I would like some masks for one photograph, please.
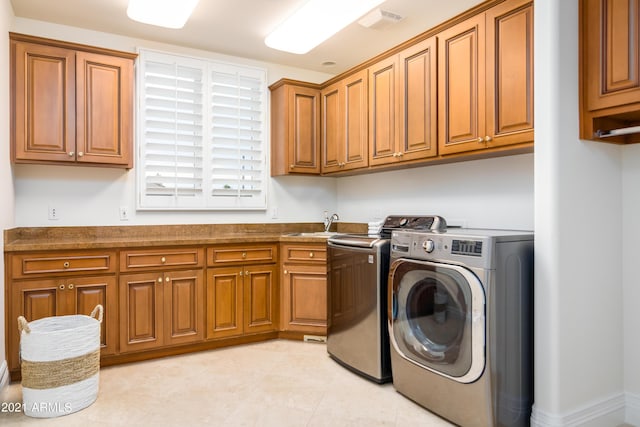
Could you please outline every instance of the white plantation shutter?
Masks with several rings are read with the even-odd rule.
[[[263,71],[247,69],[226,65],[216,64],[211,71],[211,181],[211,197],[219,203],[232,207],[264,206],[264,152],[265,105],[264,98],[265,76]]]
[[[262,209],[266,208],[265,179],[265,124],[266,74],[264,70],[219,63],[149,51],[141,51],[138,87],[140,92],[137,122],[139,131],[138,176],[139,209]]]

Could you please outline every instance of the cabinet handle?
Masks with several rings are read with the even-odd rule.
[[[484,142],[484,138],[482,137],[480,137],[477,139],[478,143],[482,143]]]
[[[485,136],[484,140],[486,141],[484,142],[488,142],[492,141],[492,137],[490,136]]]
[[[397,155],[398,153],[398,157],[402,157],[404,153],[402,152],[398,152]]]
[[[78,156],[81,157],[85,154],[81,151],[79,153],[78,151]]]
[[[246,258],[247,255],[245,251],[244,253],[243,251],[242,256],[243,259]]]
[[[70,266],[70,262],[67,261],[63,263],[63,267],[65,268],[69,268]]]
[[[288,270],[285,269],[284,272],[285,276],[286,275],[288,274]]]
[[[166,283],[169,283],[171,279],[169,278],[171,277],[166,277],[165,280]]]
[[[159,277],[158,279],[158,283],[162,283],[162,277]]]
[[[292,169],[294,168],[294,165],[292,164],[290,164],[289,168]]]
[[[69,290],[71,290],[75,287],[74,286],[73,284],[69,284],[68,287]]]
[[[71,150],[68,154],[69,157],[73,157],[75,154],[76,153],[72,151]]]
[[[310,258],[313,258],[314,257],[314,253],[312,252],[310,252],[309,255]]]
[[[245,272],[246,277],[247,276],[249,276],[249,272],[247,269]]]
[[[166,263],[166,258],[165,257],[161,257],[161,263],[164,263],[162,264]]]
[[[242,269],[239,273],[240,276],[243,276],[243,272]]]
[[[59,284],[59,289],[62,290],[66,289],[65,288],[65,285],[61,284],[60,286]]]

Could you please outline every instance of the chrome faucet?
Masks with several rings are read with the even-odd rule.
[[[339,220],[339,216],[335,213],[329,217],[327,211],[324,211],[324,216],[325,216],[324,220],[324,224],[325,232],[328,232],[333,222]]]

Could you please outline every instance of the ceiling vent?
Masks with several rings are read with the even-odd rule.
[[[361,26],[372,29],[377,29],[377,30],[386,28],[391,25],[396,23],[403,19],[403,17],[397,14],[378,8],[376,8],[360,19],[358,22]]]

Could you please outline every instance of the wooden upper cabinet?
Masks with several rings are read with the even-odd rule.
[[[399,101],[398,97],[399,91],[399,81],[398,77],[399,67],[398,55],[384,59],[368,68],[369,76],[369,162],[371,166],[388,163],[398,156],[397,143],[399,137]]]
[[[131,168],[132,164],[133,112],[133,62],[128,59],[82,52],[76,52],[76,58],[77,102],[76,100],[77,158],[78,162],[86,163],[120,165]]]
[[[439,154],[448,154],[521,143],[533,142],[533,13],[531,0],[507,0],[481,14],[474,16],[438,34],[439,76]]]
[[[434,36],[403,50],[399,55],[400,69],[400,117],[402,121],[399,125],[400,132],[398,156],[399,160],[412,160],[430,157],[437,155],[437,67],[436,40]]]
[[[136,55],[11,33],[12,125],[12,160],[17,163],[56,163],[112,166],[132,168],[133,122],[133,62]]]
[[[485,135],[485,84],[485,53],[484,49],[485,27],[484,14],[465,20],[438,35],[439,97],[439,154],[447,154],[484,148],[483,139]]]
[[[600,131],[605,133],[614,129],[640,125],[640,0],[580,0],[580,27],[581,59],[580,63],[581,93],[581,138],[620,143],[640,143],[640,134],[636,133],[599,139]]]
[[[486,128],[485,143],[491,147],[534,141],[534,84],[533,73],[534,69],[533,40],[533,3],[529,0],[510,0],[489,9],[486,14],[487,27],[486,32]]]
[[[321,94],[322,106],[322,173],[326,173],[349,170],[366,167],[368,163],[368,80],[367,70],[365,70],[348,76],[324,89]]]
[[[271,176],[293,174],[319,174],[321,169],[320,162],[320,91],[318,86],[289,80],[282,80],[270,86],[271,94]]]

